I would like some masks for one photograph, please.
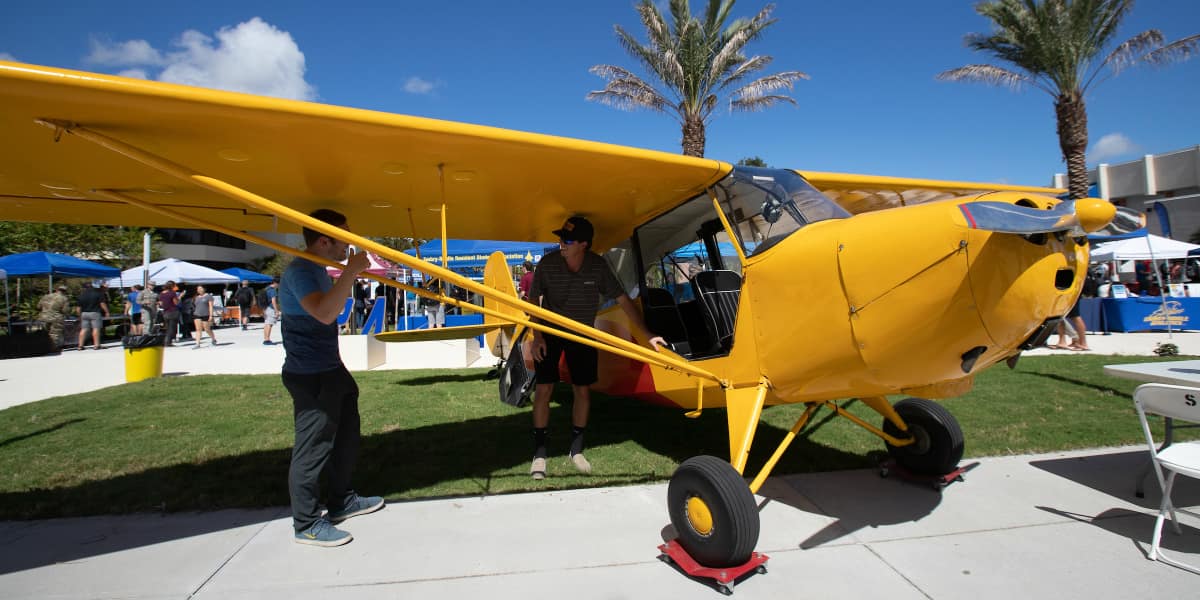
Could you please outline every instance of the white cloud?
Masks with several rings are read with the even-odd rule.
[[[135,69],[129,69],[123,70],[117,73],[119,76],[140,79],[149,79],[148,73],[143,69],[133,68]]]
[[[1134,154],[1140,150],[1138,145],[1121,133],[1113,133],[1102,136],[1094,143],[1088,154],[1089,162],[1097,163]]]
[[[404,84],[404,91],[413,94],[418,94],[422,95],[431,93],[435,86],[435,84],[416,76],[407,78]]]
[[[84,60],[86,63],[112,67],[123,66],[160,66],[165,63],[160,53],[145,40],[132,40],[116,43],[108,42],[94,38],[90,40],[91,52]]]
[[[112,67],[134,67],[121,71],[122,75],[217,89],[304,100],[316,99],[316,89],[305,80],[305,56],[288,32],[282,31],[257,16],[248,21],[218,30],[214,38],[194,30],[184,31],[172,45],[177,49],[163,54],[142,39],[118,43],[104,43],[93,41],[93,49],[87,61]],[[147,68],[162,67],[156,75]]]
[[[0,60],[11,62],[20,62],[14,55],[4,52],[0,52]]]

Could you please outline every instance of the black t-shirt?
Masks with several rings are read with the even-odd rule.
[[[254,302],[254,292],[249,286],[243,286],[238,289],[235,295],[235,298],[238,304],[244,306],[248,306]]]
[[[580,271],[572,273],[560,251],[547,253],[537,266],[529,294],[531,298],[542,298],[542,307],[576,321],[590,326],[594,323],[601,299],[608,300],[614,299],[624,292],[608,264],[602,257],[589,251],[585,255]]]
[[[100,290],[93,288],[85,288],[81,293],[78,299],[78,304],[81,312],[102,312],[101,304],[106,302],[104,295]]]

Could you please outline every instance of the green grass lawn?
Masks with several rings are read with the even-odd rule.
[[[168,377],[31,403],[0,411],[0,519],[287,505],[286,481],[292,434],[291,402],[277,375]],[[650,406],[622,398],[595,397],[586,450],[595,470],[590,476],[576,474],[563,457],[569,436],[569,388],[558,390],[562,404],[552,404],[550,475],[538,483],[527,475],[532,448],[529,409],[515,409],[497,401],[497,382],[480,370],[426,370],[358,373],[363,442],[355,479],[358,490],[392,500],[630,484],[666,480],[681,461],[698,454],[729,455],[724,410],[708,410],[698,419],[685,419],[683,410]],[[1141,435],[1130,398],[1136,382],[1103,376],[1101,365],[1154,360],[1145,357],[1071,356],[1025,357],[1014,371],[1000,365],[981,373],[971,394],[944,402],[965,430],[967,456],[998,455],[1141,443]],[[774,472],[780,474],[866,467],[874,464],[866,454],[884,448],[880,439],[822,410],[791,447]],[[754,474],[803,410],[791,405],[765,409],[746,473]],[[859,403],[849,402],[849,409],[876,424],[881,420]]]

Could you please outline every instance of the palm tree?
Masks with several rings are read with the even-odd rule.
[[[970,65],[943,72],[936,77],[941,80],[971,80],[1018,89],[1029,84],[1054,96],[1060,149],[1067,165],[1070,198],[1086,197],[1088,185],[1085,153],[1088,141],[1085,95],[1089,89],[1130,67],[1144,64],[1161,65],[1187,59],[1200,48],[1200,35],[1193,35],[1165,45],[1161,31],[1153,29],[1142,32],[1119,44],[1100,61],[1095,60],[1114,38],[1117,28],[1133,6],[1133,0],[998,0],[978,4],[975,11],[993,21],[996,29],[989,35],[970,33],[965,38],[966,46],[987,53],[1018,68],[1014,70],[987,64]]]
[[[617,24],[615,30],[622,47],[642,64],[663,88],[658,88],[626,69],[611,65],[595,65],[589,71],[607,80],[606,88],[588,93],[587,98],[626,110],[644,108],[664,113],[673,113],[682,125],[682,153],[693,156],[704,156],[706,125],[718,106],[722,95],[727,94],[730,110],[758,111],[780,102],[796,103],[790,96],[771,93],[784,88],[791,90],[795,81],[809,77],[800,71],[788,71],[745,82],[748,77],[762,71],[773,59],[769,56],[744,56],[742,50],[776,20],[768,19],[774,5],[768,5],[751,19],[737,19],[725,26],[735,0],[709,0],[702,18],[692,17],[688,0],[671,0],[669,6],[672,22],[669,26],[652,0],[643,0],[636,6],[649,41],[643,45]]]

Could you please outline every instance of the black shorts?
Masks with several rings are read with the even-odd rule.
[[[1072,307],[1067,314],[1065,318],[1072,318],[1080,316],[1080,312],[1079,301],[1077,301]]]
[[[138,325],[142,324],[142,313],[131,313],[131,317],[130,321],[132,325]]]
[[[548,334],[544,336],[547,351],[545,358],[540,361],[535,361],[536,382],[540,384],[555,383],[560,381],[559,368],[559,360],[561,355],[565,353],[568,370],[572,385],[591,385],[597,381],[597,369],[598,351],[593,347]]]

